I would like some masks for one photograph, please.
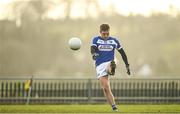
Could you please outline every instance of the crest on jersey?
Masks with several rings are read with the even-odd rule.
[[[116,45],[118,44],[113,40],[107,40],[107,44],[111,44]]]

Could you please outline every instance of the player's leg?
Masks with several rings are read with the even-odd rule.
[[[101,84],[101,86],[103,89],[104,94],[107,99],[108,103],[112,106],[113,110],[117,111],[116,105],[115,104],[114,97],[111,91],[109,82],[108,75],[109,74],[108,71],[109,65],[111,65],[111,61],[107,62],[105,62],[96,67],[97,77],[99,80]]]
[[[108,78],[107,76],[104,76],[99,78],[101,86],[103,90],[104,94],[107,98],[107,100],[110,105],[114,104],[114,98],[112,94],[111,94],[109,89],[110,89],[109,85]]]
[[[116,111],[118,110],[115,104],[115,102],[113,94],[112,94],[109,81],[108,76],[104,76],[99,78],[101,85],[102,88],[105,96],[106,96],[108,103],[111,105],[113,110]]]

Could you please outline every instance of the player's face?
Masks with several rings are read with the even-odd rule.
[[[109,30],[105,31],[100,31],[101,37],[104,38],[108,38],[109,36]]]

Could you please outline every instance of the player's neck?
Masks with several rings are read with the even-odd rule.
[[[100,36],[101,39],[106,40],[110,37],[104,37]]]

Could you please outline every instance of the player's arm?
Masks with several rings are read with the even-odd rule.
[[[98,49],[97,46],[93,45],[91,47],[91,52],[93,60],[96,60],[97,56],[99,56],[99,54],[97,52]]]
[[[126,66],[128,66],[129,65],[127,57],[125,52],[123,48],[122,48],[117,51],[120,53],[123,60]]]
[[[117,51],[120,53],[123,60],[126,66],[127,72],[129,76],[130,74],[130,70],[128,60],[125,52],[123,48],[121,48]]]

